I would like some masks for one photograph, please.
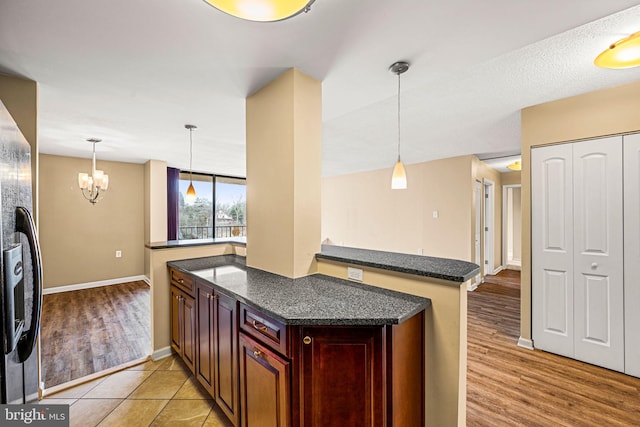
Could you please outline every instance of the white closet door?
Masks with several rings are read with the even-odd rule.
[[[575,359],[620,371],[624,371],[624,309],[623,256],[622,157],[622,137],[612,137],[573,144],[574,194],[574,282]]]
[[[544,350],[570,357],[574,357],[574,335],[573,254],[572,143],[532,149],[531,174],[532,200],[532,333],[535,347]]]
[[[624,136],[624,246],[625,306],[625,373],[640,377],[640,134]]]

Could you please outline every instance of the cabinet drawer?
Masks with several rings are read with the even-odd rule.
[[[240,326],[243,331],[252,336],[281,354],[290,357],[287,344],[288,329],[286,325],[279,321],[272,318],[259,311],[247,306],[244,304],[240,304]]]
[[[176,286],[187,292],[190,296],[194,297],[194,279],[189,275],[173,269],[170,270],[171,283]]]

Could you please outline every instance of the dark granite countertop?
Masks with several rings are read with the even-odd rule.
[[[145,244],[145,248],[156,249],[162,249],[182,247],[201,246],[205,245],[228,244],[230,243],[241,246],[246,246],[246,237],[234,237],[230,238],[222,238],[179,240],[173,240],[158,242],[153,242]]]
[[[464,282],[479,274],[479,265],[459,260],[379,251],[330,245],[322,245],[320,253],[316,254],[316,259],[324,259],[337,261],[350,264],[373,267],[388,270],[457,282]]]
[[[167,265],[191,274],[201,281],[205,281],[214,288],[289,325],[379,325],[398,324],[426,308],[431,304],[429,299],[375,287],[319,274],[293,279],[245,266],[243,258],[233,255],[216,256],[168,262]]]

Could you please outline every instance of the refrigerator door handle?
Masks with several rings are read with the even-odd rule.
[[[31,323],[28,328],[27,332],[23,334],[18,343],[18,355],[20,362],[26,361],[31,354],[35,345],[40,326],[40,319],[42,300],[42,278],[40,249],[34,222],[30,212],[25,208],[20,206],[16,208],[16,231],[25,234],[29,243],[32,264],[33,276],[33,298],[31,318]]]

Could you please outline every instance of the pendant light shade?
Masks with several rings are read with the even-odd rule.
[[[392,184],[391,189],[407,189],[407,179],[405,169],[403,164],[400,160],[399,157],[393,169],[392,178]]]
[[[640,32],[637,32],[612,44],[595,58],[594,63],[597,67],[619,69],[630,68],[640,66]]]
[[[188,124],[185,124],[185,128],[189,130],[190,140],[190,162],[189,166],[190,176],[190,184],[186,192],[185,201],[190,204],[196,202],[196,192],[192,182],[192,133],[194,129],[197,129],[197,126]]]
[[[280,21],[310,10],[311,4],[316,0],[205,0],[205,2],[218,9],[230,15],[246,20],[264,22]]]
[[[397,110],[397,120],[398,130],[397,134],[398,138],[397,143],[397,161],[393,170],[391,188],[394,189],[407,189],[407,178],[405,169],[400,156],[400,136],[401,132],[400,121],[400,75],[409,69],[409,63],[400,61],[393,64],[389,67],[390,71],[398,76]]]

